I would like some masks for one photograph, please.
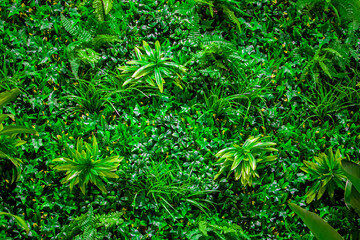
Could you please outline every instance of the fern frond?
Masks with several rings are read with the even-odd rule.
[[[118,1],[114,1],[113,4],[113,10],[111,14],[109,14],[109,18],[108,25],[113,32],[118,35],[122,34],[121,33],[121,30],[126,30],[128,22],[127,17],[126,19],[126,14],[122,8],[120,3]]]
[[[88,214],[83,214],[80,216],[75,218],[70,224],[63,227],[61,231],[57,237],[58,239],[67,240],[73,240],[78,234],[82,233],[81,226],[82,222],[86,219],[87,215]]]
[[[79,78],[78,76],[78,72],[80,65],[80,61],[78,59],[75,58],[69,59],[71,70],[77,80]]]
[[[111,16],[112,14],[115,18],[120,19],[124,21],[128,21],[126,19],[126,14],[121,6],[121,4],[116,0],[113,3],[113,10],[111,14]]]
[[[110,35],[97,35],[91,42],[95,49],[99,49],[100,47],[104,45],[112,42],[119,41],[118,37]]]
[[[89,210],[86,217],[82,223],[81,226],[81,230],[84,231],[88,230],[90,227],[90,229],[93,228],[93,229],[95,228],[94,225],[94,215],[92,206],[90,206]]]
[[[124,27],[126,27],[126,23],[123,22],[118,20],[117,18],[112,15],[109,15],[109,20],[108,25],[111,30],[112,30],[112,34],[121,35],[121,30],[125,30]]]
[[[210,7],[214,7],[213,1],[199,0],[194,0],[194,2],[198,3],[196,4],[208,5]]]
[[[92,39],[91,34],[87,31],[78,26],[75,25],[75,27],[62,13],[61,15],[61,22],[65,30],[70,33],[73,37],[78,39],[78,40],[86,42],[90,41]]]
[[[108,229],[114,226],[122,224],[124,221],[121,217],[123,214],[123,212],[116,212],[105,214],[95,214],[91,205],[89,210],[86,214],[82,214],[82,215],[76,218],[67,226],[63,227],[62,232],[58,236],[60,239],[91,240],[99,239],[100,240],[104,239],[105,233],[104,235],[104,230]]]
[[[94,240],[98,239],[97,236],[98,235],[97,232],[96,228],[92,227],[91,228],[87,228],[81,236],[77,236],[79,237],[79,240]]]
[[[177,13],[181,15],[187,16],[191,16],[195,15],[195,2],[185,2],[180,5],[175,9],[174,13]]]
[[[190,46],[193,47],[197,47],[200,42],[200,41],[199,37],[201,36],[200,31],[200,29],[194,29],[192,30],[191,30],[188,36],[187,40]]]
[[[101,57],[99,53],[90,48],[83,48],[85,49],[81,49],[77,50],[77,58],[87,64],[90,64],[94,69],[95,65]]]
[[[312,6],[313,7],[314,5],[319,3],[323,1],[324,0],[298,0],[296,3],[296,7],[300,10],[301,10],[306,7],[308,6]]]
[[[116,225],[119,225],[125,221],[120,217],[123,215],[123,212],[114,212],[109,214],[96,215],[94,220],[97,222],[96,225],[97,228],[102,227],[107,228],[105,229],[110,228]]]
[[[338,0],[334,2],[334,6],[336,7],[342,19],[346,21],[355,21],[359,22],[360,20],[360,1],[356,0]]]
[[[220,6],[222,7],[223,13],[227,15],[227,16],[232,22],[236,24],[239,30],[240,32],[241,30],[241,28],[240,23],[238,19],[235,15],[234,11],[230,10],[226,5],[221,4]]]
[[[229,48],[234,48],[234,44],[230,42],[225,40],[221,35],[213,34],[215,35],[206,34],[203,36],[203,40],[201,42],[203,46],[206,46],[214,44],[218,45],[222,47]]]

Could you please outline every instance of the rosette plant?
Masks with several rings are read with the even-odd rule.
[[[360,214],[360,164],[351,161],[341,160],[340,166],[342,173],[347,179],[344,196],[345,203],[347,207],[357,213],[358,217],[354,214],[349,214],[348,218],[355,222]],[[293,203],[289,203],[289,207],[299,216],[315,236],[318,239],[336,240],[340,240],[344,239],[334,228],[329,225],[326,221],[316,214],[309,211]],[[359,229],[355,226],[353,230],[350,233],[350,239],[359,239]],[[338,162],[336,164],[338,168]],[[339,157],[336,160],[338,161]]]
[[[317,162],[304,161],[305,167],[299,168],[310,175],[312,179],[315,179],[315,182],[306,194],[307,196],[306,203],[309,203],[314,200],[315,197],[319,200],[327,190],[331,200],[333,200],[335,188],[338,187],[344,189],[344,184],[346,177],[341,167],[341,158],[340,151],[338,148],[335,154],[333,153],[332,148],[329,148],[327,153],[321,153],[313,159]]]
[[[21,174],[21,170],[20,165],[22,162],[21,160],[12,156],[15,152],[17,147],[22,145],[27,142],[22,140],[17,137],[18,134],[27,134],[25,133],[33,134],[37,134],[37,131],[26,127],[13,125],[5,126],[1,123],[9,117],[14,120],[14,116],[11,114],[0,114],[0,173],[3,177],[7,178],[11,178],[11,183],[12,183],[18,180]],[[2,109],[4,105],[16,99],[16,98],[20,93],[19,89],[16,88],[11,90],[2,92],[0,94],[0,109]],[[4,169],[9,169],[10,171],[2,170]]]
[[[163,86],[165,82],[164,77],[174,78],[174,83],[182,89],[180,82],[181,78],[179,72],[185,72],[187,69],[183,66],[177,63],[173,62],[171,58],[165,56],[165,52],[161,52],[161,47],[159,41],[155,41],[155,49],[151,49],[147,42],[143,41],[143,48],[145,51],[145,53],[141,52],[140,48],[135,47],[135,52],[136,60],[128,61],[127,64],[134,66],[120,66],[118,69],[122,71],[121,77],[125,79],[124,85],[131,84],[136,85],[147,84],[153,87],[158,87],[161,93],[163,91]]]
[[[259,164],[276,160],[278,158],[274,155],[265,156],[269,152],[279,151],[276,149],[271,147],[277,144],[273,142],[262,142],[259,137],[254,137],[250,136],[245,142],[242,146],[235,144],[232,147],[226,148],[218,152],[215,157],[220,157],[216,165],[220,165],[220,170],[216,175],[214,179],[215,181],[223,172],[228,172],[227,178],[234,172],[235,180],[239,180],[241,177],[241,184],[252,186],[253,177],[259,177],[257,170]]]
[[[60,164],[58,166],[52,167],[56,170],[61,171],[66,171],[66,176],[61,183],[63,184],[70,181],[70,192],[76,184],[78,184],[83,194],[85,194],[86,186],[89,182],[89,181],[97,186],[102,192],[107,193],[105,185],[102,179],[111,178],[118,178],[118,175],[114,174],[123,158],[124,157],[115,156],[99,159],[99,151],[97,142],[95,136],[92,139],[92,145],[84,141],[80,138],[77,140],[76,149],[72,150],[69,146],[66,146],[66,150],[70,158],[65,158],[63,157],[54,159],[53,162]]]

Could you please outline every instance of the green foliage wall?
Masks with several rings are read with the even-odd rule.
[[[215,239],[230,237],[262,239],[310,239],[314,237],[286,203],[291,202],[318,214],[347,240],[359,227],[359,219],[341,201],[344,191],[339,187],[334,189],[334,202],[325,194],[319,199],[306,204],[307,194],[312,185],[312,177],[301,169],[328,148],[339,149],[340,155],[356,163],[360,157],[360,112],[358,24],[341,11],[340,1],[330,1],[333,7],[321,1],[315,6],[284,0],[221,0],[217,1],[171,0],[98,0],[42,0],[34,1],[2,0],[0,4],[0,91],[18,88],[21,92],[19,97],[2,109],[2,113],[16,116],[15,120],[8,118],[3,123],[37,129],[38,135],[23,134],[22,139],[28,143],[21,145],[14,157],[22,159],[22,175],[16,183],[4,180],[0,184],[0,211],[24,217],[30,229],[28,234],[11,218],[0,217],[0,239],[58,239],[64,229],[79,221],[92,209],[94,216],[115,216],[119,219],[108,229],[100,225],[87,233],[92,236],[95,231],[103,239],[150,239]],[[65,155],[65,148],[75,149],[78,137],[89,143],[93,136],[97,138],[99,160],[113,155],[125,157],[114,172],[119,178],[104,178],[104,192],[89,184],[85,195],[77,187],[70,192],[69,183],[62,183],[63,174],[53,171],[52,160]],[[219,171],[217,152],[243,142],[252,137],[268,137],[268,141],[276,144],[275,158],[256,169],[259,177],[252,179],[252,185],[245,185],[233,178],[213,179]],[[171,67],[183,66],[179,76],[165,68],[166,81],[158,80],[155,86],[126,84],[120,67],[137,58],[139,51],[144,54],[159,45],[169,60],[164,61]],[[150,61],[137,64],[137,69],[148,64],[161,65],[155,57]],[[86,230],[84,226],[75,234],[81,236]]]

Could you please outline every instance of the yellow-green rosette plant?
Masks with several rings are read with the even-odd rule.
[[[235,180],[239,180],[241,177],[241,182],[243,185],[247,185],[251,186],[253,181],[253,177],[259,177],[257,170],[259,164],[276,160],[278,158],[274,155],[270,155],[266,156],[266,154],[270,152],[275,152],[279,150],[271,147],[277,144],[273,142],[262,142],[259,137],[254,137],[250,136],[245,142],[242,146],[235,144],[231,147],[223,149],[216,154],[216,157],[220,157],[216,165],[220,165],[220,170],[216,175],[214,179],[215,180],[223,173],[228,172],[228,178],[233,172],[235,176]]]
[[[121,77],[125,79],[124,85],[131,84],[136,85],[143,84],[147,84],[153,87],[157,86],[162,93],[163,91],[163,86],[165,82],[164,78],[166,77],[170,78],[174,77],[174,83],[182,89],[180,82],[181,77],[178,72],[185,72],[187,69],[183,66],[179,64],[174,62],[171,58],[165,56],[165,52],[161,52],[161,47],[159,41],[155,41],[155,49],[151,49],[147,42],[143,41],[143,48],[145,51],[145,53],[141,52],[140,48],[135,48],[135,54],[137,58],[136,60],[129,61],[126,63],[133,66],[120,66],[118,69],[122,71]]]
[[[335,154],[333,153],[332,148],[329,148],[327,153],[321,153],[313,159],[317,162],[304,161],[305,167],[301,167],[300,169],[305,172],[308,173],[315,182],[306,194],[307,198],[305,203],[309,203],[315,199],[315,196],[319,200],[327,190],[331,200],[333,200],[334,194],[334,190],[338,187],[344,189],[344,181],[347,179],[341,167],[341,158],[340,151],[338,148]]]
[[[61,171],[66,171],[66,177],[62,180],[62,184],[70,182],[70,192],[76,184],[78,184],[83,194],[85,194],[86,186],[89,182],[89,181],[97,186],[102,192],[107,193],[105,185],[102,179],[111,178],[118,178],[118,175],[114,174],[123,158],[124,157],[115,156],[99,159],[99,151],[97,142],[95,136],[92,139],[92,145],[84,141],[80,138],[77,140],[76,149],[72,149],[68,146],[66,146],[67,153],[70,158],[65,158],[63,157],[54,159],[53,162],[59,164],[58,166],[52,167],[56,170]]]

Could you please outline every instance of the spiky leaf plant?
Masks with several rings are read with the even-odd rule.
[[[37,134],[36,130],[21,126],[10,125],[8,126],[3,126],[2,122],[9,117],[14,120],[14,116],[11,114],[0,114],[0,162],[2,166],[0,166],[0,174],[6,178],[10,177],[12,183],[18,180],[20,176],[21,172],[20,164],[23,162],[19,159],[12,157],[12,155],[16,150],[16,148],[26,143],[27,142],[17,138],[17,134]],[[19,89],[16,88],[9,91],[5,91],[0,93],[0,109],[2,109],[4,105],[16,99],[16,98],[20,93]],[[2,169],[10,169],[11,174],[9,176],[9,171],[4,170]],[[10,162],[12,166],[7,166]]]
[[[86,186],[89,182],[89,181],[96,185],[102,192],[107,193],[105,186],[101,178],[118,178],[118,176],[114,173],[119,165],[123,158],[118,156],[109,157],[98,159],[99,155],[99,151],[97,142],[95,137],[93,136],[92,140],[92,145],[85,142],[85,144],[81,138],[77,139],[76,149],[72,149],[68,146],[65,147],[70,158],[65,158],[63,157],[54,159],[53,162],[55,163],[59,163],[60,165],[53,167],[55,170],[62,171],[66,171],[66,176],[61,183],[63,184],[70,181],[70,192],[77,183],[78,184],[83,194],[85,194]]]
[[[276,160],[278,158],[274,155],[266,156],[266,153],[270,152],[279,151],[271,147],[277,144],[273,142],[262,142],[260,137],[256,137],[250,136],[245,142],[242,146],[235,144],[234,143],[232,147],[226,148],[218,152],[215,157],[220,157],[216,165],[220,165],[220,170],[216,175],[214,179],[216,180],[223,172],[228,172],[227,178],[234,172],[235,180],[239,180],[241,177],[241,182],[243,185],[247,185],[251,186],[253,181],[253,177],[259,177],[257,170],[259,164]]]
[[[332,148],[329,148],[327,153],[321,153],[313,159],[317,162],[304,161],[305,167],[301,167],[300,169],[309,174],[315,182],[306,194],[307,198],[305,203],[309,203],[315,199],[316,196],[318,201],[323,195],[327,191],[332,201],[334,196],[334,192],[337,186],[344,189],[344,182],[346,178],[343,171],[341,167],[341,159],[342,159],[339,148],[334,155]]]
[[[161,52],[161,47],[159,41],[155,41],[155,49],[151,49],[147,42],[143,41],[143,48],[145,51],[145,53],[141,52],[140,48],[135,47],[136,60],[128,61],[127,64],[136,66],[120,66],[118,69],[122,71],[121,77],[125,79],[124,85],[130,84],[134,85],[145,84],[149,85],[153,87],[157,86],[162,93],[163,91],[165,81],[164,78],[167,77],[175,77],[174,83],[182,89],[180,82],[181,77],[179,72],[185,72],[187,69],[183,66],[177,63],[173,62],[171,58],[165,56],[165,52]]]
[[[91,205],[87,214],[83,214],[79,217],[75,218],[70,224],[63,227],[61,233],[57,237],[63,240],[71,239],[80,240],[85,240],[83,239],[89,240],[104,239],[105,235],[107,235],[106,230],[108,230],[115,226],[122,224],[124,221],[121,217],[123,214],[123,212],[114,212],[106,214],[95,214]]]
[[[358,215],[360,215],[360,193],[359,195],[360,187],[360,165],[351,161],[344,160],[339,164],[342,170],[347,179],[347,184],[344,195],[345,203],[349,209],[353,208]],[[330,226],[330,225],[317,215],[302,208],[292,203],[289,203],[289,207],[303,220],[306,225],[318,239],[339,240],[343,239],[335,229]],[[357,238],[359,234],[358,228],[355,227],[353,231],[350,232],[350,239]],[[356,216],[350,214],[346,214],[350,220],[351,219],[356,220]]]
[[[71,94],[64,97],[77,104],[73,107],[67,107],[66,111],[67,110],[86,113],[87,112],[92,113],[96,113],[100,112],[106,103],[108,103],[109,96],[114,93],[110,93],[103,88],[104,82],[95,78],[91,77],[92,78],[88,81],[82,79],[78,79],[79,84],[75,87],[77,91],[75,94]]]

